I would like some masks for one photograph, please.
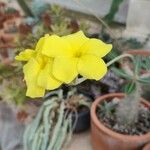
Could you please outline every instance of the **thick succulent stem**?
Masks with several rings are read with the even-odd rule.
[[[44,116],[43,121],[44,119],[44,130],[43,139],[44,139],[42,143],[42,150],[46,150],[47,148],[48,143],[49,139],[49,133],[52,126],[52,118],[54,114],[49,112],[53,110],[50,110],[57,105],[51,105],[51,106],[46,108],[44,114],[43,118]],[[50,121],[49,119],[50,117]]]
[[[57,134],[59,134],[61,126],[62,126],[64,111],[65,105],[64,107],[64,102],[62,102],[60,107],[58,120],[56,125],[55,126],[53,133],[53,135],[50,143],[47,149],[48,150],[52,150],[56,141],[57,136],[60,136]]]
[[[125,124],[130,126],[131,125],[135,125],[133,124],[137,121],[138,117],[139,108],[141,97],[140,98],[141,94],[141,89],[139,84],[137,82],[136,84],[136,88],[134,92],[133,92],[129,95],[128,95],[122,100],[121,101],[118,106],[116,114],[117,120],[120,125]]]
[[[132,59],[133,59],[133,56],[130,54],[123,54],[115,58],[107,63],[107,67],[108,67],[117,61],[123,58],[128,57]]]
[[[56,143],[55,144],[54,149],[56,150],[60,150],[61,149],[61,145],[62,146],[66,136],[69,123],[69,120],[67,119],[68,120],[64,120],[64,125],[62,127],[60,132]]]

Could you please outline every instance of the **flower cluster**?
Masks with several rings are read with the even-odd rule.
[[[39,40],[36,46],[35,50],[27,49],[16,56],[16,60],[23,61],[27,61],[23,68],[24,76],[27,86],[27,91],[26,95],[32,97],[40,97],[44,96],[46,90],[52,90],[58,88],[61,84],[66,83],[66,84],[70,83],[74,80],[80,75],[87,79],[92,79],[99,80],[105,75],[107,71],[107,67],[105,63],[102,59],[112,48],[112,44],[106,44],[101,41],[97,39],[91,38],[87,38],[82,31],[69,35],[60,37],[56,35],[46,35]]]

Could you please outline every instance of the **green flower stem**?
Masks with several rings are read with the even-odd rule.
[[[74,85],[72,86],[77,85],[85,81],[86,79],[87,81],[87,79],[83,77],[79,78],[77,77],[71,84],[70,82],[70,87],[72,85]]]
[[[106,64],[107,66],[108,67],[117,61],[123,58],[128,57],[132,59],[133,61],[133,56],[130,54],[123,54],[119,56],[110,61]]]

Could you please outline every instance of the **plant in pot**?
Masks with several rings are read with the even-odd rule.
[[[92,136],[93,148],[96,150],[100,147],[105,150],[114,149],[132,150],[135,149],[142,149],[143,146],[150,141],[150,117],[149,119],[150,113],[150,104],[141,98],[142,90],[142,85],[149,85],[150,78],[148,66],[147,67],[148,70],[141,72],[146,66],[147,59],[144,56],[144,60],[141,56],[134,56],[132,60],[124,61],[125,65],[120,69],[113,67],[112,70],[118,75],[125,79],[125,83],[123,86],[127,94],[119,93],[108,94],[98,98],[93,104],[91,109],[92,131]]]

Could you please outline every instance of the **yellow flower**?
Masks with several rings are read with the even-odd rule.
[[[97,39],[92,38],[92,39],[88,38],[84,35],[82,31],[77,32],[77,33],[66,36],[60,37],[56,35],[51,36],[47,35],[41,38],[37,44],[35,50],[27,49],[16,56],[16,60],[23,61],[27,61],[23,68],[24,76],[27,86],[27,91],[26,95],[32,97],[39,97],[44,96],[45,90],[50,90],[58,88],[62,83],[69,83],[73,81],[79,74],[88,79],[92,79],[99,80],[105,75],[107,71],[107,67],[105,63],[102,58],[111,50],[112,46],[111,44],[106,44],[101,41]]]
[[[101,41],[97,39],[91,38],[91,39],[86,37],[82,31],[67,36],[59,37],[55,35],[51,36],[47,36],[44,41],[41,53],[47,56],[48,57],[52,57],[54,58],[53,67],[52,74],[53,72],[54,77],[63,82],[68,83],[72,82],[78,75],[79,74],[88,79],[93,79],[98,80],[102,78],[106,73],[107,71],[107,67],[105,63],[101,58],[105,56],[108,52],[109,53],[112,48],[112,44],[106,44]]]
[[[24,78],[26,82],[27,86],[27,90],[26,95],[33,98],[36,97],[40,97],[44,96],[45,92],[45,90],[52,90],[57,88],[63,83],[54,78],[54,77],[52,74],[52,72],[53,58],[49,57],[47,57],[41,54],[42,47],[44,40],[44,38],[41,38],[37,44],[36,49],[34,50],[28,49],[22,52],[17,56],[16,55],[16,60],[25,61],[29,61],[24,65],[23,70],[24,74]]]

